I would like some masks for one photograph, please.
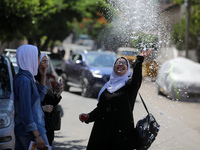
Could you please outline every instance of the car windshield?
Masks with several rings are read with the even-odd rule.
[[[122,50],[121,55],[130,56],[136,56],[138,54],[136,52],[132,51],[123,51]]]
[[[8,69],[6,65],[1,63],[0,66],[0,97],[1,99],[5,98],[9,98],[11,93],[10,81]]]
[[[103,67],[112,67],[115,60],[116,60],[117,56],[111,54],[107,54],[93,53],[88,53],[87,57],[88,63],[88,64],[92,66]]]
[[[9,57],[10,61],[16,63],[17,61],[16,62],[16,57]]]
[[[17,63],[12,63],[14,68],[15,73],[16,75],[19,71],[19,65],[18,67]]]

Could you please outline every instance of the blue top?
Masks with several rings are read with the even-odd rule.
[[[41,102],[44,98],[47,92],[47,86],[40,84],[37,87],[34,82],[32,74],[28,71],[20,69],[18,74],[14,77],[13,83],[14,89],[13,87],[14,93],[14,98],[15,116],[14,121],[15,119],[15,127],[14,131],[16,136],[21,136],[33,134],[30,131],[38,130],[40,134],[42,134],[46,133],[44,117],[44,114],[42,109]]]

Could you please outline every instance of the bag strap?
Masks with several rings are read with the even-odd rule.
[[[144,105],[146,112],[147,110],[147,112],[149,116],[149,112],[147,107],[140,93],[139,94],[139,95],[143,104],[143,107]],[[129,96],[127,92],[126,91],[128,98],[128,103],[131,115],[132,115],[131,109],[132,111],[131,106],[129,100]]]
[[[139,95],[144,106],[148,114],[149,114],[149,112],[145,103],[140,93],[139,94]]]

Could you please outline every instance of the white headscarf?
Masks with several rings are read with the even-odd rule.
[[[43,58],[44,56],[45,58],[46,54],[42,53],[41,52],[40,63]]]
[[[112,73],[111,73],[109,81],[102,87],[98,95],[98,101],[100,97],[100,96],[105,89],[106,89],[111,93],[115,92],[116,91],[125,85],[128,79],[129,81],[131,73],[129,61],[125,58],[123,57],[119,57],[119,58],[118,57],[114,63],[113,68],[113,69]],[[124,76],[119,76],[115,74],[114,70],[114,66],[117,60],[120,59],[121,58],[125,59],[128,65],[126,74],[122,75]]]
[[[28,71],[32,74],[34,80],[34,76],[37,75],[38,69],[38,50],[36,46],[30,45],[23,45],[21,46],[17,49],[16,56],[18,66],[23,70],[27,70]]]

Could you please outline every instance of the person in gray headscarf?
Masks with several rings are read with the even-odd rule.
[[[15,114],[14,118],[15,124],[14,130],[15,134],[15,150],[28,150],[31,141],[35,141],[38,149],[44,149],[49,144],[46,135],[45,123],[44,118],[44,114],[42,109],[41,102],[47,92],[46,79],[46,72],[47,68],[44,66],[39,69],[41,76],[41,81],[38,86],[35,84],[35,80],[34,76],[37,75],[38,69],[40,62],[40,52],[36,46],[30,45],[21,45],[17,50],[16,55],[17,63],[19,67],[19,72],[14,78],[13,82],[14,98],[14,104]]]
[[[141,85],[142,79],[142,64],[145,57],[151,55],[151,49],[147,53],[143,52],[137,56],[137,59],[133,67],[133,72],[131,74],[130,65],[127,59],[123,57],[120,57],[115,61],[112,74],[110,75],[110,79],[102,88],[99,93],[98,98],[99,101],[96,108],[88,114],[83,113],[79,115],[80,121],[87,123],[94,122],[93,128],[91,133],[87,147],[87,150],[133,150],[133,148],[137,148],[137,144],[134,129],[134,120],[132,116],[132,113],[138,91]]]
[[[56,90],[54,90],[48,78],[47,76],[46,80],[46,84],[48,88],[47,93],[44,98],[44,99],[41,104],[45,115],[45,127],[47,131],[46,133],[48,140],[50,146],[52,146],[54,138],[54,130],[58,130],[59,129],[54,126],[59,127],[60,123],[61,117],[60,115],[56,115],[58,113],[60,113],[58,106],[58,104],[62,98],[61,95],[61,94],[63,90],[63,86],[61,82],[59,85],[60,86],[56,86]],[[47,69],[49,65],[49,63],[48,56],[43,53],[41,53],[40,64],[39,68],[43,66],[41,65],[46,65]],[[41,80],[41,75],[39,71],[38,70],[38,74],[35,77],[36,81],[40,82]],[[56,116],[57,120],[54,117]],[[55,126],[52,125],[54,124]]]

